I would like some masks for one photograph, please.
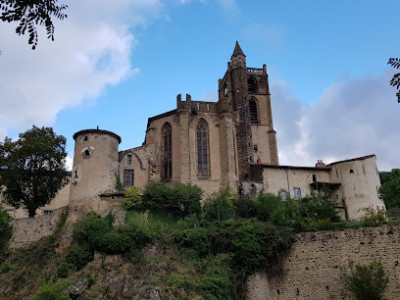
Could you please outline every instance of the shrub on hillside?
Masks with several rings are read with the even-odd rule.
[[[130,235],[126,233],[113,232],[109,232],[104,234],[98,239],[97,244],[97,251],[108,254],[123,254],[129,251],[134,245]]]
[[[202,191],[199,187],[188,184],[177,184],[174,186],[169,186],[163,183],[152,181],[150,181],[146,186],[143,192],[142,199],[144,209],[148,209],[152,211],[158,211],[171,213],[176,216],[186,216],[193,213],[198,213],[201,207],[200,202],[202,194]]]
[[[204,228],[190,228],[192,229],[187,229],[179,232],[175,234],[175,241],[177,244],[194,250],[200,257],[205,256],[211,253],[212,246],[210,241],[208,237],[207,230]]]
[[[311,229],[312,224],[321,225],[321,228],[328,223],[339,220],[334,204],[326,200],[321,197],[315,196],[306,197],[301,199],[289,199],[283,200],[279,197],[271,194],[260,193],[253,201],[256,209],[256,214],[258,219],[264,221],[269,221],[277,225],[289,226],[299,231]]]
[[[65,293],[62,291],[70,284],[68,283],[61,283],[57,284],[49,283],[44,283],[46,284],[41,284],[37,293],[33,296],[32,300],[69,300],[69,296]]]
[[[97,243],[100,237],[106,233],[111,231],[112,227],[113,218],[110,214],[103,218],[98,215],[94,213],[89,213],[83,218],[77,221],[73,226],[73,238],[75,242],[82,246],[87,247],[93,250],[97,249]]]
[[[0,264],[0,274],[6,273],[10,271],[13,267],[12,263],[8,260],[6,260],[1,263]]]
[[[241,218],[251,218],[256,217],[256,208],[254,202],[250,199],[243,197],[239,197],[238,199],[234,199],[232,202],[234,206],[236,211],[236,215]]]
[[[361,300],[379,300],[383,299],[383,294],[386,287],[388,283],[388,276],[386,275],[382,265],[380,262],[374,260],[370,264],[366,265],[356,264],[350,260],[347,266],[341,268],[341,279],[345,287],[356,299]]]
[[[75,266],[78,270],[82,268],[88,263],[93,260],[93,252],[92,252],[81,247],[71,247],[66,255],[66,262]]]
[[[199,214],[201,210],[201,200],[203,192],[199,187],[194,185],[188,184],[183,184],[179,183],[173,187],[170,202],[173,203],[178,203],[179,208],[184,216],[192,214]]]
[[[242,220],[228,220],[213,226],[208,226],[208,236],[212,244],[212,251],[214,254],[223,253],[229,253],[234,251],[233,244],[232,244],[237,230],[241,227],[244,221]]]
[[[220,222],[228,219],[232,219],[236,216],[235,212],[235,208],[232,201],[233,196],[228,188],[217,193],[212,195],[206,202],[203,207],[202,212],[202,216],[204,220],[209,221],[215,221]]]
[[[139,210],[143,208],[143,203],[141,194],[140,190],[136,187],[132,186],[126,193],[124,198],[122,202],[122,206],[127,210]]]
[[[57,271],[57,273],[59,277],[64,278],[68,277],[72,272],[76,270],[76,266],[73,264],[65,262],[63,262],[58,266]]]
[[[209,266],[206,270],[202,278],[199,288],[201,294],[205,300],[210,300],[219,299],[217,300],[231,299],[231,290],[232,284],[231,279],[232,271],[230,267],[230,258],[227,254],[222,254],[217,256],[209,262]]]
[[[5,252],[8,246],[8,243],[11,238],[12,234],[12,230],[10,224],[11,217],[10,216],[7,212],[0,207],[0,263],[4,260],[5,256]]]
[[[285,202],[278,196],[261,192],[253,201],[256,213],[257,218],[262,221],[270,221],[274,223],[282,224],[287,222],[285,213],[286,211]]]
[[[325,219],[330,219],[333,221],[339,221],[335,207],[335,205],[330,201],[318,196],[312,196],[301,199],[300,211],[300,215],[304,218],[308,218],[314,221]]]
[[[290,229],[278,227],[271,224],[263,223],[254,219],[250,219],[240,226],[236,232],[233,242],[234,251],[236,264],[248,274],[258,270],[267,268],[271,270],[273,266],[278,266],[282,258],[289,253],[293,244],[295,239],[293,234]]]

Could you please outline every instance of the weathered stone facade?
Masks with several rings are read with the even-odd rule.
[[[268,279],[265,274],[256,274],[249,279],[247,299],[255,300],[304,299],[350,299],[346,296],[343,284],[340,280],[340,268],[347,265],[350,259],[359,264],[368,264],[374,260],[380,261],[389,278],[389,282],[384,294],[385,299],[392,300],[399,299],[400,291],[400,239],[400,226],[385,226],[344,230],[340,231],[328,231],[304,233],[298,234],[294,248],[283,264],[284,272],[282,277]]]

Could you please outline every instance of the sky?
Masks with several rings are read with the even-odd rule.
[[[35,126],[50,126],[67,138],[68,166],[71,167],[74,148],[73,134],[79,130],[97,127],[117,133],[122,139],[120,151],[142,145],[148,118],[176,108],[176,94],[191,94],[194,100],[217,101],[217,82],[224,74],[237,40],[246,55],[248,67],[261,67],[266,63],[269,75],[274,126],[276,130],[280,165],[312,166],[320,159],[327,163],[376,153],[379,171],[400,168],[400,105],[396,102],[395,89],[388,84],[394,71],[387,63],[389,57],[398,57],[400,53],[400,41],[398,34],[397,0],[372,1],[368,0],[283,0],[279,1],[259,0],[115,0],[60,0],[69,6],[67,10],[68,18],[62,21],[55,20],[55,41],[47,40],[45,31],[39,27],[39,43],[35,51],[27,44],[28,37],[15,34],[16,23],[0,23],[0,141],[6,136],[16,139],[19,133]]]

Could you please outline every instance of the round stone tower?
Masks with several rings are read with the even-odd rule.
[[[72,214],[81,215],[90,211],[101,213],[100,202],[100,195],[104,193],[115,192],[116,177],[115,176],[118,172],[118,146],[122,139],[116,134],[110,131],[95,129],[85,129],[74,134],[75,146],[73,167],[71,179],[71,183],[69,207]]]

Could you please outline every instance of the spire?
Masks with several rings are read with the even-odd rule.
[[[235,46],[232,56],[232,57],[234,56],[241,55],[245,56],[237,40]]]

